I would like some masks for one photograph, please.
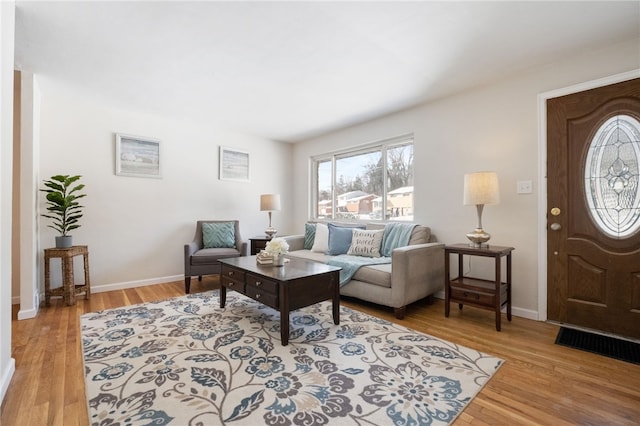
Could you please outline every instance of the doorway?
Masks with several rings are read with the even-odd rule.
[[[546,211],[547,319],[567,324],[640,339],[640,77],[630,80],[552,98],[546,101],[547,137],[547,206]]]

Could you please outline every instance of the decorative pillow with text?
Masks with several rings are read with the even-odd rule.
[[[367,230],[353,229],[352,241],[347,254],[351,255],[367,257],[381,257],[380,251],[384,230]]]

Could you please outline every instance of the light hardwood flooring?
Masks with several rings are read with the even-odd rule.
[[[419,331],[500,357],[506,362],[457,419],[455,425],[569,425],[628,425],[640,423],[640,366],[560,346],[554,344],[558,326],[514,317],[511,324],[503,317],[502,332],[495,332],[493,312],[467,307],[460,311],[452,306],[450,318],[444,318],[444,302],[438,299],[431,305],[419,302],[409,306],[404,320],[399,321],[394,318],[392,310],[350,299],[343,299],[344,305],[405,325]],[[90,300],[79,299],[75,306],[67,306],[59,299],[53,299],[50,308],[41,307],[37,318],[17,322],[17,307],[14,307],[12,326],[12,355],[16,361],[16,370],[2,407],[0,426],[88,425],[79,330],[79,316],[84,313],[184,295],[182,281],[124,290],[93,294]],[[192,292],[205,291],[219,286],[217,278],[211,277],[201,281],[193,280]]]

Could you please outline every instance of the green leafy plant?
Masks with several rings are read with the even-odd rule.
[[[83,215],[82,210],[84,206],[80,205],[77,200],[87,195],[79,193],[86,185],[75,183],[82,177],[79,175],[74,176],[64,175],[55,175],[48,180],[44,180],[45,189],[40,190],[46,193],[48,214],[42,214],[42,216],[53,220],[53,224],[47,226],[58,231],[63,236],[67,236],[69,231],[79,228],[81,226],[78,222]]]

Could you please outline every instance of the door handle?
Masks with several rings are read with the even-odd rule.
[[[562,227],[560,223],[555,222],[550,225],[551,230],[555,231],[559,231]]]

